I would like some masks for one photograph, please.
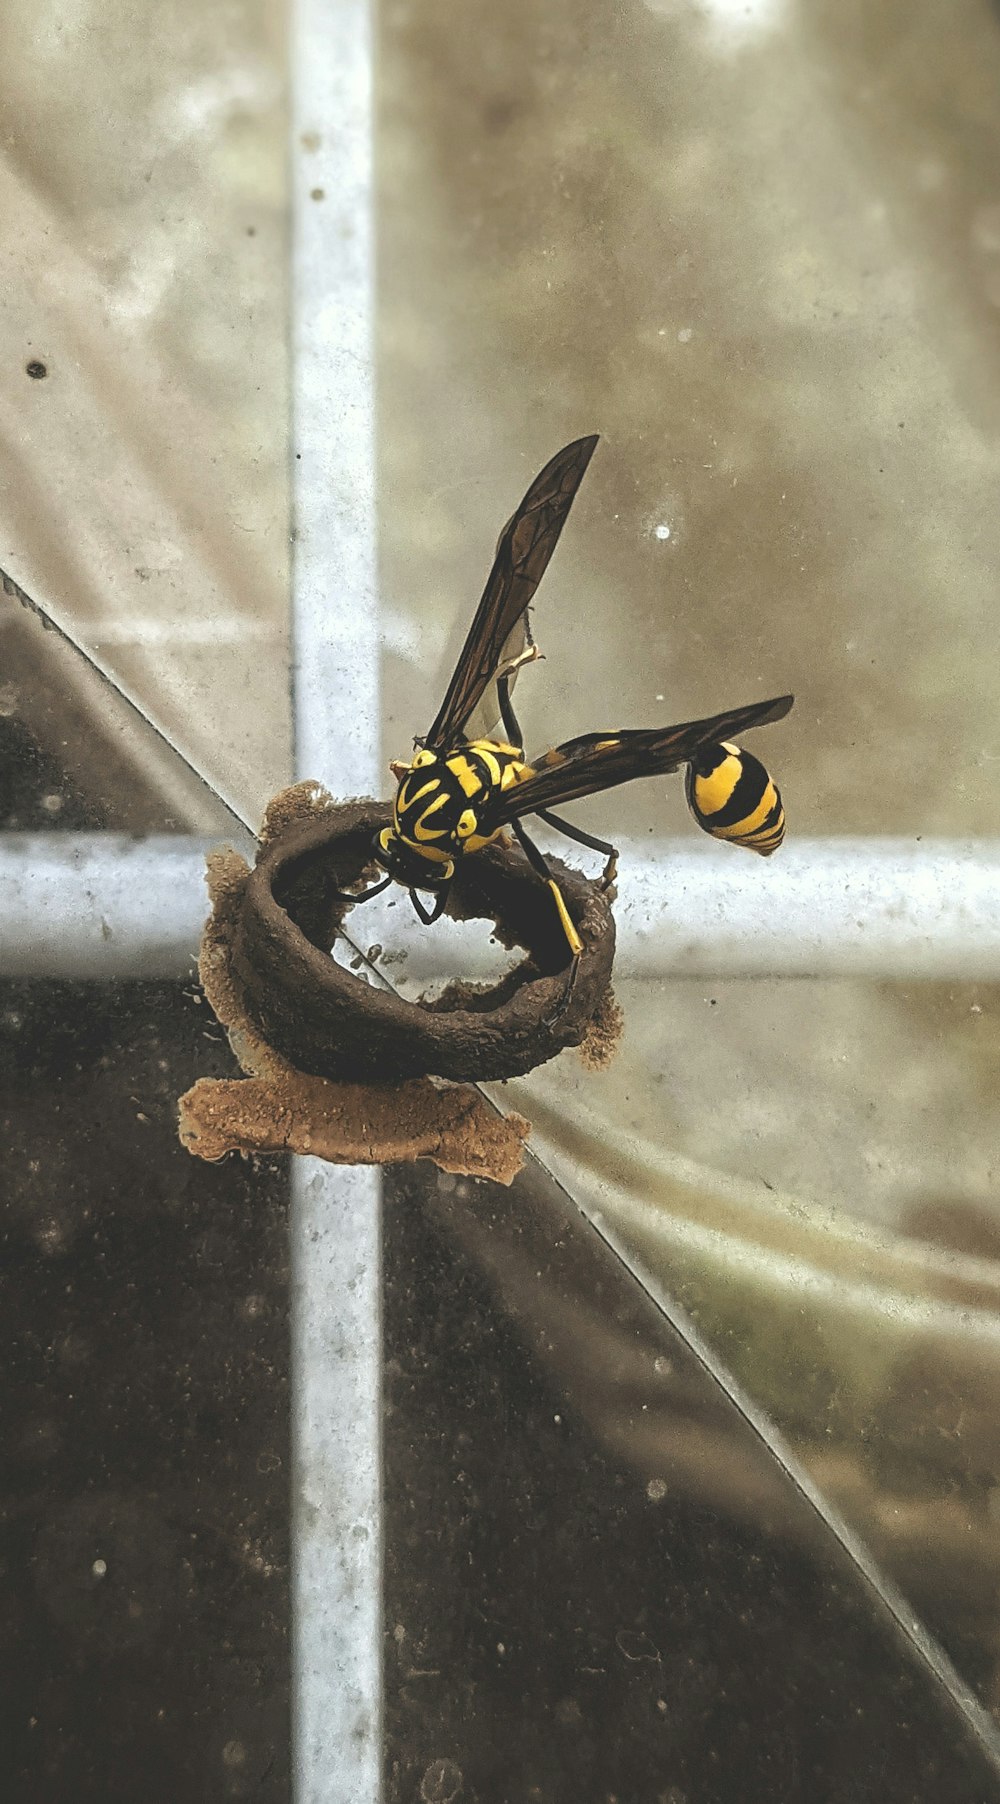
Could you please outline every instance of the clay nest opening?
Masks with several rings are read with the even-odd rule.
[[[236,901],[231,925],[230,964],[247,1013],[266,1041],[300,1071],[330,1079],[384,1084],[428,1076],[474,1082],[516,1077],[599,1034],[614,1010],[609,989],[616,936],[608,899],[599,886],[554,858],[550,862],[583,945],[576,981],[564,1007],[569,954],[550,896],[516,846],[496,844],[458,862],[446,912],[454,918],[488,921],[501,945],[523,948],[526,958],[497,982],[485,985],[454,983],[431,1001],[412,1002],[371,986],[329,955],[342,923],[350,930],[350,908],[338,893],[367,875],[381,875],[371,853],[374,834],[392,818],[389,804],[368,800],[322,806],[314,798],[305,818],[291,806],[270,811],[261,852]]]

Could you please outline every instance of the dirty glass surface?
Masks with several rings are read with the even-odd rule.
[[[20,1803],[161,1796],[286,1797],[289,1765],[288,1270],[287,1175],[275,1159],[210,1166],[190,1156],[177,1137],[177,1098],[201,1077],[228,1075],[234,1062],[199,989],[190,950],[150,947],[131,959],[117,940],[123,919],[157,918],[160,887],[191,889],[192,950],[200,911],[202,844],[178,832],[179,814],[194,812],[210,838],[246,843],[239,824],[120,697],[37,615],[5,598],[3,702],[0,712],[0,868],[4,898],[0,992],[0,1130],[4,1147],[0,1303],[3,1338],[2,1624],[4,1793]],[[65,928],[47,947],[25,919],[21,881],[47,872],[47,909]]]
[[[996,1541],[992,990],[952,986],[634,981],[622,967],[626,1039],[606,1073],[567,1060],[507,1090],[566,1189],[531,1167],[512,1193],[407,1171],[388,1182],[385,1239],[385,1794],[430,1799],[794,1796],[985,1799],[998,1793],[977,1700],[994,1704]],[[991,834],[992,665],[980,655],[993,551],[994,82],[1000,42],[993,10],[695,6],[453,8],[422,0],[382,14],[380,380],[386,756],[401,754],[434,710],[502,522],[537,467],[566,438],[597,429],[604,439],[538,608],[545,662],[517,691],[532,744],[797,689],[799,710],[767,739],[796,833]],[[0,564],[67,636],[5,592],[0,643],[0,857],[93,853],[123,896],[152,846],[164,884],[193,885],[205,840],[236,840],[290,773],[286,108],[284,13],[250,4],[201,14],[183,3],[142,21],[118,6],[9,12],[2,155],[5,453]],[[235,1070],[187,962],[101,973],[20,967],[8,944],[0,1002],[0,1108],[5,1148],[5,1706],[17,1800],[289,1796],[288,1168],[266,1158],[202,1167],[176,1143],[175,1098],[197,1078]],[[650,785],[580,809],[578,819],[648,853],[684,823],[678,787]],[[384,969],[405,988],[447,970],[447,934]],[[370,932],[392,957],[399,903]]]
[[[176,1100],[198,1077],[230,1072],[234,1062],[197,986],[194,964],[205,840],[250,838],[196,771],[248,814],[288,774],[284,68],[281,10],[246,3],[217,12],[182,4],[148,10],[81,3],[5,8],[0,168],[0,392],[4,442],[0,509],[0,1136],[2,1143],[3,1476],[0,1488],[3,1795],[19,1803],[289,1796],[289,1483],[287,1171],[275,1160],[207,1166],[178,1142]],[[155,944],[164,902],[186,894],[193,928],[186,948]],[[42,870],[61,934],[24,916],[22,878],[36,897]],[[136,925],[134,957],[115,939],[124,916]],[[128,706],[90,659],[135,699]]]
[[[603,435],[533,613],[545,662],[521,675],[516,697],[530,752],[582,731],[676,720],[792,689],[796,710],[753,742],[782,783],[790,839],[852,844],[866,836],[990,840],[998,834],[994,574],[1000,552],[1000,386],[997,361],[1000,13],[982,0],[869,8],[775,0],[454,8],[426,0],[384,11],[381,81],[381,383],[386,755],[400,756],[433,716],[505,519],[549,454],[582,432]],[[567,1056],[502,1092],[533,1124],[533,1145],[571,1191],[693,1315],[714,1350],[775,1422],[818,1490],[855,1530],[989,1710],[999,1702],[995,1619],[1000,1560],[997,992],[990,982],[629,978],[625,947],[615,988],[626,1026],[614,1064],[595,1074]],[[693,834],[676,779],[635,785],[570,810],[580,824],[623,845],[619,893],[628,897],[630,859],[659,857],[669,893],[671,835]],[[722,888],[744,852],[705,843]],[[780,907],[780,854],[756,874]]]
[[[0,158],[0,318],[3,328],[4,481],[0,562],[123,686],[236,808],[255,815],[289,770],[287,485],[285,9],[245,0],[225,9],[199,9],[186,1],[140,13],[120,0],[76,0],[70,9],[14,1],[4,12],[3,154]]]
[[[889,1606],[689,1344],[549,1176],[533,1164],[506,1190],[416,1168],[386,1178],[386,1799],[600,1801],[641,1797],[677,1804],[825,1797],[839,1804],[941,1797],[958,1804],[1000,1796],[995,1767],[936,1670],[933,1651],[897,1596]]]

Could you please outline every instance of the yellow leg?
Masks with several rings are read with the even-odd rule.
[[[583,943],[571,918],[564,899],[557,883],[552,877],[542,854],[529,837],[520,822],[516,820],[511,823],[513,832],[524,850],[532,866],[550,890],[558,915],[559,921],[571,954],[568,980],[558,1007],[552,1019],[556,1019],[564,1010],[572,993],[583,948]]]
[[[578,959],[583,949],[583,944],[572,921],[560,890],[554,879],[548,877],[547,882],[554,899],[562,927],[573,957]]]

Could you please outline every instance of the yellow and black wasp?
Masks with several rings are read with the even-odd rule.
[[[377,836],[373,854],[388,876],[350,901],[360,901],[383,891],[393,879],[408,889],[416,912],[429,925],[442,914],[457,860],[478,851],[510,827],[553,900],[571,956],[570,984],[583,946],[546,859],[524,830],[523,817],[533,815],[607,858],[603,882],[611,884],[617,865],[617,849],[551,812],[553,807],[635,779],[686,769],[686,796],[696,822],[712,835],[769,855],[783,839],[784,819],[780,795],[764,767],[732,742],[732,736],[786,716],[794,697],[785,695],[691,722],[647,730],[606,731],[582,735],[527,761],[509,690],[519,667],[539,656],[528,626],[528,607],[551,557],[598,440],[596,434],[574,441],[556,454],[540,473],[500,535],[491,572],[439,713],[409,762],[390,766],[398,782],[392,824]],[[476,736],[472,718],[493,687],[505,737]],[[434,905],[426,908],[419,892],[433,893]]]

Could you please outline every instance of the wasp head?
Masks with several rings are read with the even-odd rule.
[[[452,859],[415,847],[402,838],[395,828],[391,826],[383,829],[376,835],[372,848],[375,859],[390,876],[404,887],[431,890],[440,888],[449,882],[454,873],[454,863]]]

